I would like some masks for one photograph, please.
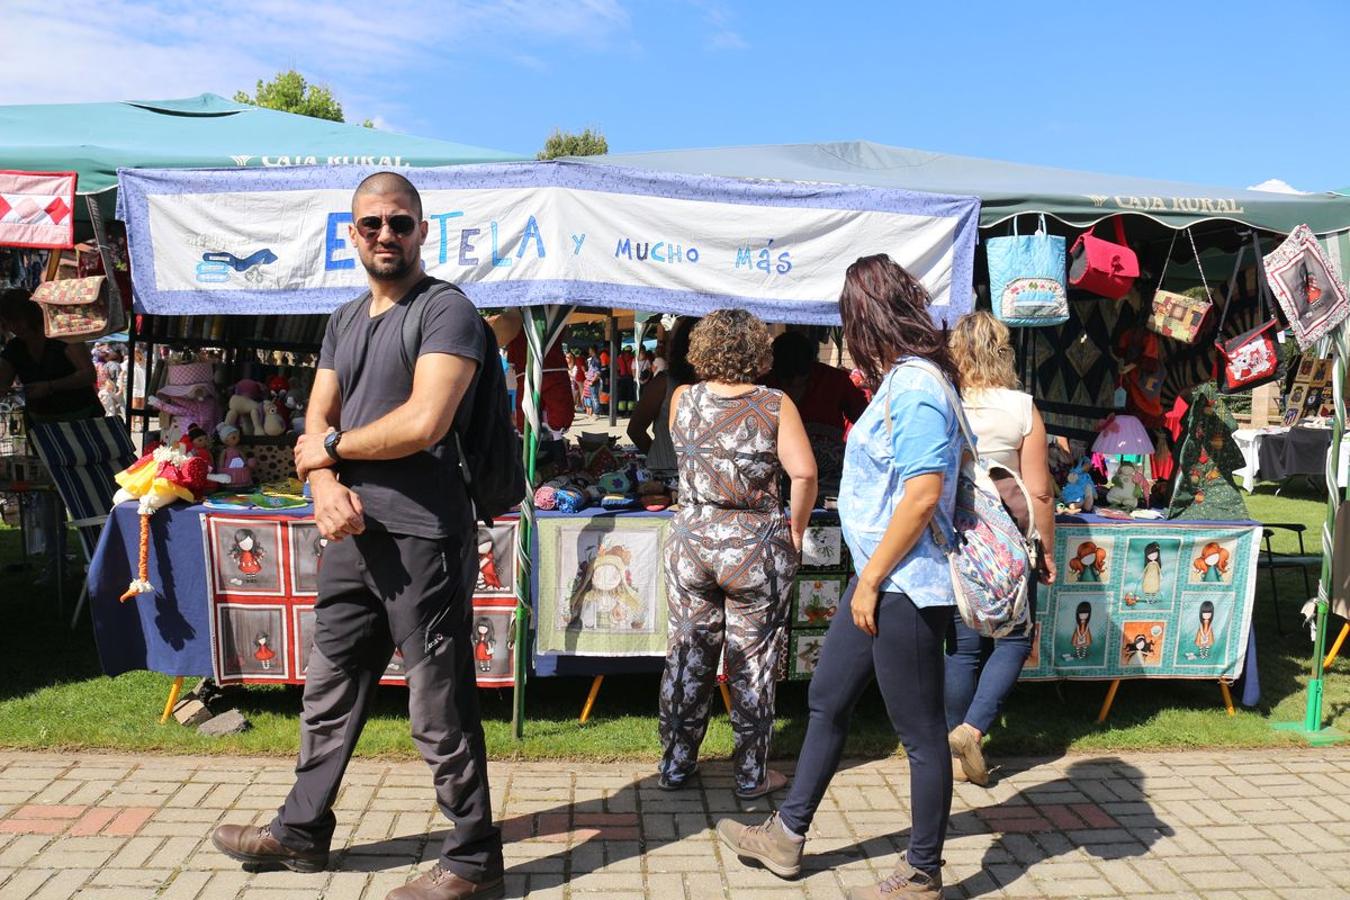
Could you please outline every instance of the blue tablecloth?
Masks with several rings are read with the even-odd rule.
[[[97,647],[104,672],[112,676],[141,668],[172,675],[203,676],[212,675],[207,578],[201,521],[205,506],[174,504],[150,516],[149,574],[156,591],[122,602],[118,600],[137,571],[140,522],[134,501],[116,506],[103,530],[89,570],[88,589]],[[311,506],[265,514],[312,515]]]

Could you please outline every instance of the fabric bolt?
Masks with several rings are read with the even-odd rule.
[[[934,367],[905,358],[887,374],[871,402],[851,432],[846,451],[838,508],[844,536],[859,574],[876,549],[903,494],[905,481],[920,474],[941,473],[944,482],[934,520],[943,533],[952,533],[957,482],[964,444],[956,415]],[[949,563],[926,528],[909,554],[896,566],[882,586],[884,590],[905,593],[917,607],[953,604]]]
[[[912,820],[906,859],[912,866],[928,873],[939,871],[952,798],[952,765],[943,706],[944,642],[952,610],[940,606],[919,608],[904,593],[886,592],[879,596],[876,618],[878,636],[872,637],[857,627],[848,613],[854,588],[850,586],[828,631],[810,684],[808,729],[789,791],[779,811],[782,824],[794,834],[805,835],[841,758],[851,716],[859,697],[875,677],[890,719],[908,755]]]
[[[688,389],[680,401],[672,436],[680,462],[681,508],[672,525],[665,552],[670,615],[669,651],[660,689],[661,775],[676,784],[693,772],[710,713],[718,664],[724,648],[734,736],[733,769],[739,790],[750,791],[764,783],[772,731],[776,685],[785,657],[788,590],[799,562],[777,488],[782,469],[777,456],[778,417],[782,393],[759,387],[737,397],[720,397],[700,383]]]
[[[320,575],[314,643],[306,676],[301,723],[301,752],[294,785],[272,823],[272,833],[286,846],[302,851],[327,850],[337,822],[332,810],[345,770],[368,715],[373,692],[395,649],[401,653],[407,674],[413,740],[432,772],[437,804],[452,826],[441,846],[440,863],[470,881],[498,878],[503,869],[500,830],[493,824],[484,741],[474,673],[474,654],[470,638],[471,592],[478,571],[474,549],[458,538],[435,540],[373,531],[328,545]]]

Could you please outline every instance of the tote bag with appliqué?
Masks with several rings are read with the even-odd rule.
[[[1066,284],[1066,242],[1064,237],[1046,233],[1045,217],[1041,215],[1036,234],[1019,236],[1014,216],[1011,236],[991,238],[986,241],[986,254],[990,277],[990,296],[993,315],[1002,322],[1013,327],[1031,327],[1061,325],[1069,319]]]
[[[1223,327],[1236,294],[1237,282],[1247,245],[1239,246],[1224,311],[1215,336],[1218,355],[1215,361],[1215,377],[1221,394],[1242,393],[1283,378],[1287,365],[1287,358],[1276,336],[1280,329],[1279,320],[1273,314],[1269,300],[1269,286],[1266,282],[1258,236],[1253,232],[1252,247],[1257,264],[1255,273],[1260,313],[1270,317],[1249,331],[1227,340],[1223,340]]]

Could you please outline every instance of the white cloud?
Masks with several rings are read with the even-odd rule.
[[[731,26],[733,15],[718,0],[689,0],[690,4],[702,12],[704,20],[712,29],[705,42],[705,49],[716,51],[730,51],[747,49],[749,44],[740,33]]]
[[[0,53],[6,74],[0,81],[0,104],[170,98],[211,92],[229,96],[292,66],[312,81],[332,87],[352,121],[375,117],[375,111],[407,117],[400,85],[409,77],[438,70],[449,52],[468,46],[479,50],[497,47],[523,64],[542,63],[525,49],[559,44],[601,50],[625,43],[632,22],[618,0],[409,0],[393,8],[356,0],[298,3],[287,0],[234,0],[227,4],[192,3],[179,0],[6,0],[5,34],[27,36],[26,40],[7,39]]]
[[[707,45],[709,49],[718,50],[739,50],[748,48],[749,44],[735,31],[725,30],[716,33],[710,38]]]
[[[1248,190],[1287,194],[1305,194],[1310,192],[1300,191],[1281,179],[1273,178],[1247,188]]]

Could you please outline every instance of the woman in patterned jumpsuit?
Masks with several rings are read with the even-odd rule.
[[[801,543],[817,493],[816,464],[798,410],[784,394],[755,384],[770,366],[770,337],[764,322],[741,310],[720,310],[703,319],[692,332],[689,359],[701,382],[678,388],[672,400],[671,432],[679,463],[681,508],[673,523],[665,557],[670,606],[669,651],[660,691],[661,787],[672,790],[683,787],[696,768],[698,750],[705,733],[724,645],[735,745],[733,760],[736,794],[748,800],[777,790],[787,782],[783,775],[766,768],[774,716],[775,683],[789,609],[789,588],[799,563]],[[791,478],[791,514],[786,516],[778,485],[783,471]]]

